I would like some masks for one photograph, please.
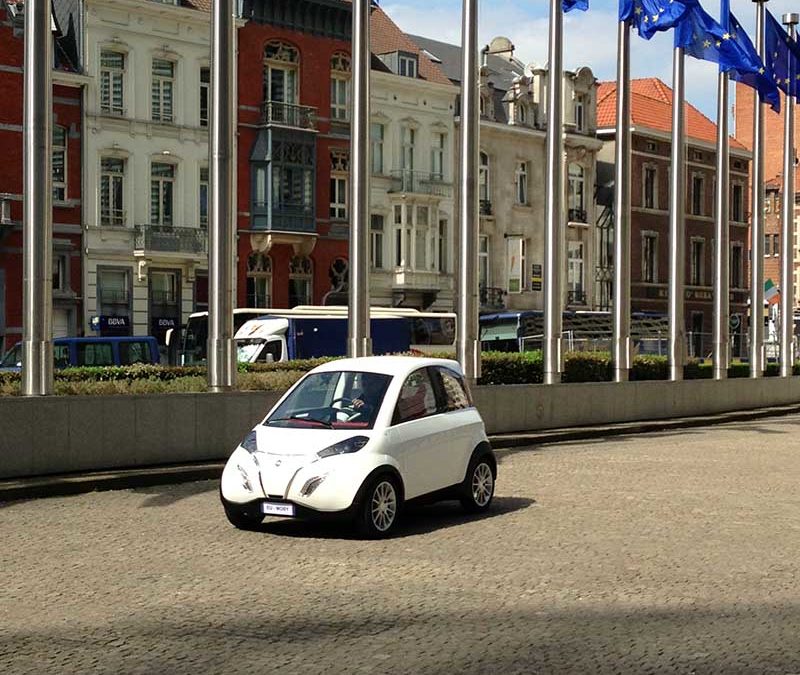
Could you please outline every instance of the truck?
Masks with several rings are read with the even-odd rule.
[[[245,322],[235,335],[238,361],[246,363],[266,363],[331,356],[343,356],[347,354],[348,323],[347,317],[334,315],[292,316],[269,315]],[[370,325],[373,351],[375,355],[406,352],[410,350],[411,330],[409,321],[404,317],[381,316],[372,318]]]

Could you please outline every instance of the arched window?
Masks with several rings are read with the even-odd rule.
[[[481,152],[480,155],[479,180],[479,198],[481,202],[490,202],[490,163],[488,154]]]
[[[331,119],[341,121],[348,121],[350,117],[350,102],[351,60],[349,55],[343,52],[336,52],[331,59]]]
[[[253,308],[267,308],[271,307],[272,262],[269,256],[259,252],[252,252],[248,258],[247,269],[247,306]]]
[[[312,304],[312,296],[313,264],[310,258],[306,256],[296,256],[291,259],[289,267],[289,309],[299,305],[308,305]]]
[[[298,77],[299,53],[297,49],[291,45],[281,41],[275,40],[267,43],[264,54],[265,71],[264,78],[264,100],[268,103],[296,105],[298,98]]]

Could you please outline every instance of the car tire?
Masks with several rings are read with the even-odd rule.
[[[389,474],[382,474],[370,480],[367,484],[362,496],[357,517],[357,528],[360,534],[366,538],[375,539],[388,537],[394,530],[400,515],[401,501],[401,493],[397,479]]]
[[[225,513],[227,518],[232,525],[238,529],[245,530],[256,530],[262,523],[264,516],[255,514],[232,505],[224,504]]]
[[[494,494],[496,471],[489,455],[484,454],[473,458],[470,462],[462,488],[461,505],[468,513],[479,513],[487,511],[490,507]]]

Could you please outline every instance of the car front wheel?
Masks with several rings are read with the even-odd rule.
[[[387,537],[394,528],[398,519],[400,507],[400,493],[396,479],[388,475],[381,475],[372,480],[368,485],[364,493],[360,508],[357,525],[361,534],[369,538],[380,538]]]
[[[462,490],[461,504],[467,512],[477,513],[485,511],[490,507],[493,498],[495,485],[495,477],[494,470],[489,460],[485,456],[473,459],[470,464]]]

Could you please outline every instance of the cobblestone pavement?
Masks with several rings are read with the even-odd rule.
[[[496,508],[484,519],[466,518],[450,503],[417,510],[394,539],[381,542],[359,541],[341,528],[270,520],[260,532],[237,532],[224,519],[214,482],[0,504],[0,674],[28,673],[558,673],[563,672],[800,673],[800,495],[800,416],[709,428],[567,444],[503,453]]]

